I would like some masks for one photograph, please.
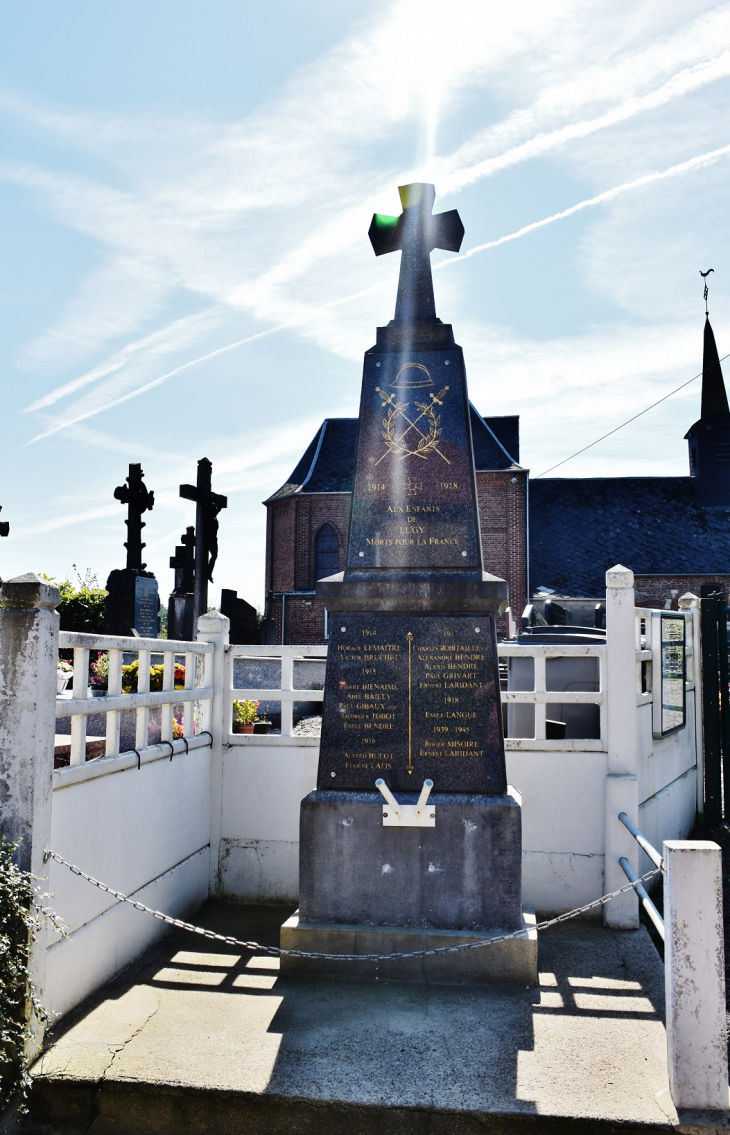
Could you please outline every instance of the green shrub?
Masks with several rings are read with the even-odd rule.
[[[30,1085],[27,1052],[32,1033],[33,1019],[45,1025],[49,1015],[39,1002],[29,978],[30,948],[40,928],[49,921],[63,934],[55,915],[38,901],[44,898],[37,890],[35,877],[19,869],[12,857],[19,844],[9,842],[3,837],[0,841],[0,1122],[10,1108],[16,1108],[18,1114],[24,1114]]]
[[[69,579],[59,582],[50,576],[41,577],[58,586],[61,596],[58,610],[60,617],[60,629],[66,631],[100,634],[106,633],[105,612],[105,600],[108,592],[100,588],[96,577],[88,569],[83,577],[76,571],[77,585]]]

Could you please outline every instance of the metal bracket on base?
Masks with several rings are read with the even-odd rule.
[[[417,804],[399,804],[383,779],[379,778],[375,783],[377,787],[385,799],[386,803],[383,808],[383,826],[406,827],[435,827],[435,805],[428,805],[428,799],[434,782],[429,779],[425,779]]]

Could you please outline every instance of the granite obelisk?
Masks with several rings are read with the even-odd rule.
[[[536,939],[525,920],[521,899],[521,800],[506,780],[494,616],[508,604],[507,582],[484,572],[464,360],[450,325],[437,318],[429,257],[435,247],[458,252],[465,231],[456,210],[433,216],[434,186],[417,184],[399,188],[403,210],[399,217],[374,216],[369,235],[376,255],[402,250],[395,319],[377,330],[377,344],[365,354],[348,552],[345,571],[316,583],[331,616],[317,789],[302,801],[300,839],[300,909],[282,928],[281,947],[317,952],[356,954],[428,949],[435,935],[444,945],[521,929],[527,937],[479,951],[464,951],[426,962],[424,958],[387,962],[319,961],[283,955],[281,967],[289,972],[320,972],[343,977],[384,975],[410,980],[535,980]]]

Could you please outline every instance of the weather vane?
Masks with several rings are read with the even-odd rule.
[[[707,302],[708,298],[708,289],[707,278],[711,272],[715,272],[712,268],[705,272],[700,271],[700,275],[703,277],[704,283],[704,293],[703,293],[705,304],[705,311],[706,317],[708,314]]]

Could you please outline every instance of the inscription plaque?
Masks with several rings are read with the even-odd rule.
[[[157,638],[159,633],[159,614],[158,585],[156,579],[138,576],[135,581],[134,627],[142,638]]]
[[[654,616],[653,634],[654,638],[653,683],[654,688],[653,705],[653,735],[659,738],[686,726],[686,629],[684,617],[661,614]]]
[[[376,779],[381,776],[393,791],[418,791],[426,777],[433,780],[436,792],[503,793],[506,788],[494,619],[488,616],[359,615],[334,615],[331,622],[319,766],[318,787],[325,789],[372,790]]]
[[[481,569],[481,562],[469,413],[462,356],[458,349],[414,353],[370,352],[365,356],[356,469],[348,555],[349,569],[407,567],[411,569],[448,568]]]

